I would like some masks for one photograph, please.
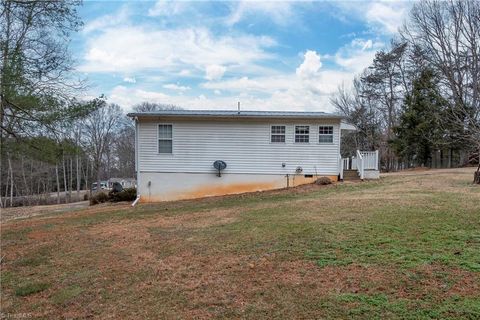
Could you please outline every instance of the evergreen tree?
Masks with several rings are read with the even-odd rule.
[[[438,91],[437,80],[431,69],[425,69],[413,83],[412,93],[407,95],[404,100],[403,109],[403,113],[400,119],[400,124],[394,130],[396,136],[391,142],[393,147],[402,158],[410,164],[417,165],[426,165],[430,164],[432,152],[445,142],[446,137],[442,129],[441,120],[447,104]]]

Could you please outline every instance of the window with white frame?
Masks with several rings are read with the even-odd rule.
[[[281,125],[275,125],[271,126],[271,142],[274,143],[285,143],[285,137],[286,127]]]
[[[333,126],[319,126],[319,143],[333,143]]]
[[[299,126],[295,126],[295,143],[309,143],[309,132],[310,126],[300,125]]]
[[[172,152],[172,125],[170,124],[159,124],[158,127],[158,152],[164,154],[171,154]]]

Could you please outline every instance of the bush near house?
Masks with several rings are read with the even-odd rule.
[[[325,185],[332,184],[332,181],[327,177],[321,177],[317,179],[315,183],[318,185]]]
[[[90,198],[90,205],[95,205],[106,202],[110,199],[109,198],[108,194],[105,193],[101,191],[97,193],[92,195]]]
[[[90,201],[90,205],[96,205],[101,203],[110,202],[135,201],[136,197],[136,188],[126,188],[121,191],[117,192],[111,191],[107,194],[108,193],[100,192],[95,194],[91,196]]]
[[[119,192],[110,191],[108,195],[109,199],[109,201],[114,202],[130,201],[134,201],[136,198],[137,193],[136,188],[126,188]]]

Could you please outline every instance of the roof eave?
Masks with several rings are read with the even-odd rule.
[[[175,114],[153,113],[128,113],[127,116],[134,118],[207,118],[230,119],[336,119],[340,120],[345,118],[344,116],[336,114],[312,115],[252,115],[244,114],[226,115],[204,114],[206,115],[198,114]]]

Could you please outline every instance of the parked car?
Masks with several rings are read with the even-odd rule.
[[[106,181],[102,181],[101,180],[100,185],[101,190],[103,190],[107,189],[108,185]],[[97,182],[95,182],[93,183],[92,184],[91,190],[93,191],[96,191],[97,189]]]

